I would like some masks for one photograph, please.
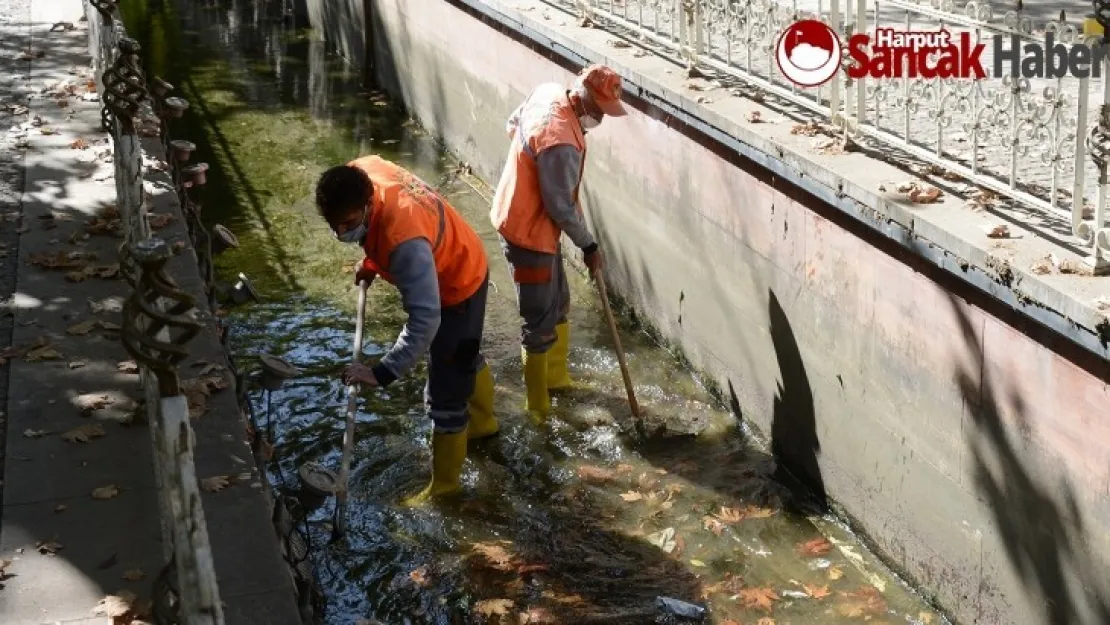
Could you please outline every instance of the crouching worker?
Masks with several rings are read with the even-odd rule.
[[[481,239],[451,205],[416,176],[395,164],[373,155],[325,171],[316,188],[317,207],[339,241],[362,246],[366,256],[356,274],[356,283],[379,276],[399,288],[408,318],[394,346],[374,365],[351,364],[344,372],[344,383],[383,388],[408,373],[425,353],[429,353],[428,378],[425,388],[425,407],[434,423],[432,477],[428,486],[405,503],[418,504],[431,497],[458,491],[468,440],[496,435],[499,426],[493,415],[493,379],[481,353],[488,280],[488,265]]]
[[[505,255],[512,271],[522,323],[522,349],[528,413],[537,424],[545,420],[550,410],[549,389],[569,388],[574,384],[568,373],[569,327],[567,319],[571,299],[559,240],[563,231],[582,252],[591,274],[603,267],[602,254],[584,221],[578,196],[586,155],[586,134],[607,116],[616,117],[627,114],[621,102],[621,78],[610,68],[596,64],[583,70],[570,90],[556,83],[539,85],[510,117],[507,129],[510,139],[508,158],[492,203],[491,221],[498,230]]]

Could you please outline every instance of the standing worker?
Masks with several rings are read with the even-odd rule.
[[[488,263],[481,240],[460,214],[428,185],[398,165],[371,155],[325,171],[316,186],[316,201],[320,213],[341,242],[362,245],[366,256],[356,273],[356,282],[371,281],[378,275],[399,289],[408,318],[394,346],[374,365],[351,364],[344,372],[344,383],[383,388],[408,373],[426,352],[430,352],[425,398],[428,415],[434,421],[432,479],[425,489],[405,502],[414,505],[431,497],[457,491],[468,440],[491,436],[499,430],[493,414],[493,379],[480,350],[488,287]]]
[[[582,70],[570,91],[554,82],[537,87],[509,118],[507,130],[511,140],[507,161],[492,203],[490,218],[499,233],[502,247],[513,274],[522,326],[522,349],[528,413],[537,424],[545,420],[550,411],[549,390],[572,386],[568,368],[570,294],[561,252],[560,236],[563,231],[582,252],[591,274],[602,268],[602,254],[585,223],[578,197],[586,154],[585,133],[600,124],[605,115],[617,117],[626,115],[621,99],[621,77],[607,66],[594,65]]]

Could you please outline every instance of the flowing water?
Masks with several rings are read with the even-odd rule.
[[[382,95],[360,89],[359,80],[312,35],[283,14],[282,2],[219,0],[123,0],[129,30],[141,40],[150,70],[170,79],[192,104],[186,120],[173,125],[173,135],[198,143],[198,156],[212,165],[205,200],[206,220],[222,223],[238,235],[241,246],[218,257],[218,271],[225,279],[244,271],[262,295],[262,302],[229,310],[235,358],[248,369],[263,352],[284,357],[302,372],[278,391],[252,393],[260,426],[275,446],[268,476],[282,495],[298,489],[297,470],[307,462],[338,466],[345,401],[337,373],[350,358],[355,300],[352,269],[359,250],[335,242],[313,208],[311,193],[316,177],[329,166],[372,152],[402,164],[439,188],[481,234],[491,260],[492,279],[484,349],[494,370],[502,435],[471,447],[464,471],[465,491],[458,499],[409,510],[398,502],[428,478],[430,423],[422,413],[423,367],[386,390],[364,394],[359,411],[347,539],[331,544],[332,504],[308,514],[315,573],[327,600],[326,623],[652,623],[658,595],[708,605],[710,622],[738,624],[942,623],[944,619],[876,561],[848,531],[832,519],[804,514],[805,507],[771,476],[775,464],[680,362],[625,319],[619,321],[638,398],[654,421],[699,434],[637,440],[611,343],[592,285],[573,272],[571,370],[584,388],[555,398],[556,414],[548,427],[537,429],[524,417],[518,332],[512,289],[477,180],[452,173],[457,165]],[[370,289],[365,351],[371,358],[387,350],[404,320],[396,290],[381,282]]]

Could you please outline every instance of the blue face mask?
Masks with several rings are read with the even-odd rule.
[[[364,241],[368,231],[367,219],[365,215],[363,221],[356,227],[347,231],[341,235],[336,235],[336,238],[341,242],[351,244],[360,244]]]

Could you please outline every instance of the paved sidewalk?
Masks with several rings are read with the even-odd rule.
[[[100,128],[99,104],[85,86],[92,75],[81,3],[66,1],[0,0],[0,102],[10,110],[0,114],[0,154],[24,160],[23,191],[19,204],[0,185],[0,243],[6,243],[8,260],[0,284],[8,295],[5,319],[15,318],[3,374],[7,384],[3,503],[0,531],[0,566],[6,574],[0,594],[0,621],[6,625],[35,625],[60,622],[111,623],[110,614],[96,614],[100,599],[123,589],[145,599],[164,560],[151,462],[151,442],[146,426],[129,422],[140,394],[137,374],[119,363],[129,360],[118,338],[119,304],[130,288],[115,272],[119,239],[109,234],[86,234],[89,220],[113,204],[115,195],[109,138]],[[6,162],[0,184],[20,181]],[[84,268],[96,269],[101,276],[78,275]],[[12,142],[25,146],[12,153]],[[11,59],[30,55],[30,62]]]

